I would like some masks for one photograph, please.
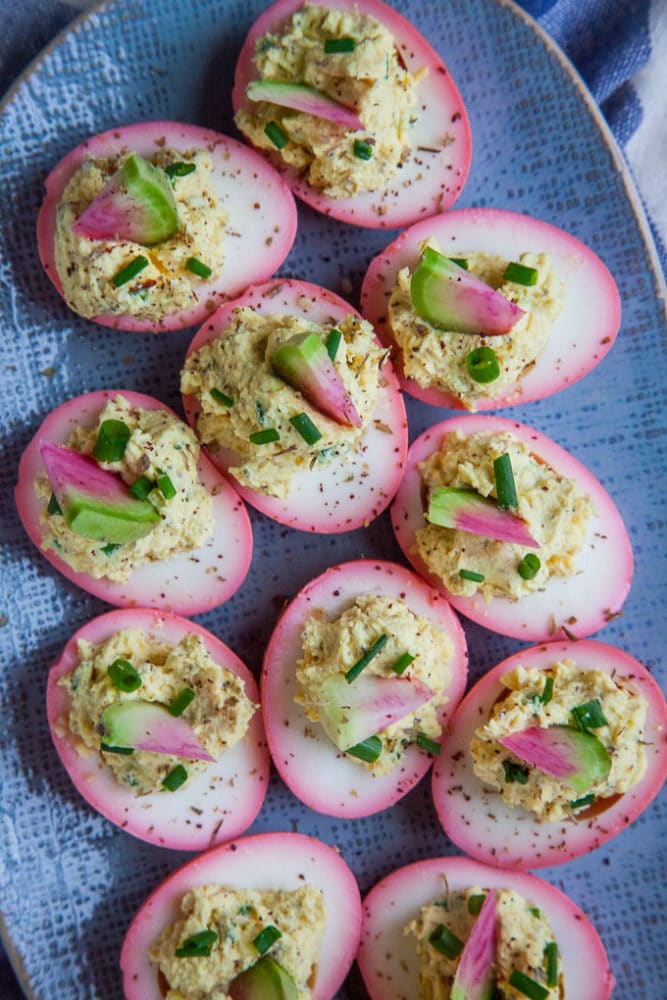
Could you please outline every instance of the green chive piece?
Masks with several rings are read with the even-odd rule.
[[[529,772],[528,768],[506,759],[502,763],[506,783],[515,783],[523,785],[527,784],[528,780]]]
[[[336,328],[332,328],[326,338],[325,345],[330,358],[333,363],[337,354],[342,337],[342,332]]]
[[[558,986],[558,947],[556,942],[552,941],[546,945],[543,952],[546,966],[546,982],[548,987],[552,988]]]
[[[248,904],[244,904],[239,907],[238,912],[239,915],[248,915],[252,913],[254,909],[252,905]]]
[[[531,1000],[547,1000],[550,991],[520,971],[515,969],[511,974],[508,981],[510,985],[514,986],[518,991]]]
[[[368,763],[373,763],[380,757],[382,750],[382,740],[376,735],[372,735],[363,741],[347,749],[345,753]]]
[[[480,912],[486,896],[485,894],[474,894],[467,898],[467,906],[468,912],[472,915],[478,915]]]
[[[569,801],[569,806],[573,809],[578,809],[585,808],[591,805],[595,802],[595,795],[592,793],[587,794],[587,795],[575,800]]]
[[[450,257],[449,260],[453,263],[465,270],[468,270],[468,260],[464,258]]]
[[[167,774],[162,783],[163,788],[172,792],[176,790],[184,784],[188,776],[186,769],[182,764],[177,765]]]
[[[471,351],[466,357],[466,365],[468,373],[473,380],[479,383],[489,383],[496,380],[500,374],[500,367],[497,356],[491,348],[483,346]]]
[[[170,178],[175,177],[180,177],[185,176],[191,173],[196,169],[196,165],[193,163],[189,163],[181,161],[177,161],[170,164],[165,168],[165,172]]]
[[[534,907],[529,907],[529,911],[536,919],[540,919],[541,915],[541,913],[540,908],[532,906]]]
[[[168,500],[172,499],[177,495],[177,491],[169,475],[165,473],[162,473],[158,475],[156,482],[157,487],[167,501]]]
[[[147,477],[142,475],[129,487],[129,492],[136,498],[140,500],[145,500],[154,487],[155,484]]]
[[[130,435],[130,429],[123,421],[111,419],[101,423],[93,449],[93,455],[97,461],[109,463],[122,460]]]
[[[261,401],[257,400],[255,402],[255,408],[258,422],[264,426],[266,418],[265,413],[265,409]]]
[[[518,506],[518,501],[510,456],[507,452],[495,458],[493,465],[496,491],[496,497],[499,508],[505,509]]]
[[[327,54],[342,53],[350,53],[354,51],[356,47],[356,42],[352,37],[344,36],[343,37],[326,39],[324,43],[324,51]]]
[[[366,161],[370,160],[373,154],[373,148],[368,142],[358,139],[354,140],[353,150],[355,157]]]
[[[312,445],[322,438],[322,434],[307,414],[303,412],[289,418],[290,423],[300,435],[307,444]]]
[[[464,946],[462,941],[443,924],[438,924],[429,937],[429,943],[448,958],[453,960],[460,954]]]
[[[465,569],[460,569],[458,574],[461,579],[470,581],[480,583],[484,582],[485,576],[477,572]]]
[[[264,955],[278,939],[282,937],[282,933],[278,928],[273,925],[266,925],[253,940],[253,945],[260,955]]]
[[[121,547],[121,543],[111,543],[104,545],[101,549],[102,553],[108,556]]]
[[[261,445],[278,441],[280,438],[279,432],[274,428],[268,428],[261,431],[255,432],[249,435],[249,439],[253,444]]]
[[[234,399],[216,387],[215,387],[210,390],[210,394],[213,399],[226,407],[231,408],[234,404]]]
[[[506,267],[503,276],[503,280],[529,286],[533,286],[537,283],[539,275],[539,271],[532,267],[525,266],[517,262],[510,262]]]
[[[195,698],[195,691],[191,688],[185,687],[178,693],[167,707],[170,714],[175,717],[181,716]]]
[[[382,649],[388,641],[388,636],[383,633],[351,668],[344,675],[347,682],[352,683],[361,673],[371,661]]]
[[[281,150],[288,144],[289,140],[287,135],[277,122],[272,120],[265,126],[264,133],[277,149]]]
[[[183,941],[181,946],[175,949],[175,953],[176,957],[210,957],[213,944],[218,940],[218,936],[217,932],[211,929],[205,929],[190,936]]]
[[[522,579],[527,580],[533,579],[537,574],[541,566],[541,562],[538,556],[532,552],[526,554],[521,560],[518,566],[518,572]]]
[[[604,715],[601,704],[600,699],[596,698],[588,702],[572,708],[571,712],[579,729],[594,729],[607,725],[607,721]]]
[[[111,663],[108,669],[109,676],[114,687],[118,690],[125,692],[132,692],[138,689],[142,683],[140,675],[134,666],[128,661],[119,657]]]
[[[209,278],[212,274],[212,269],[195,257],[188,257],[185,263],[185,268],[198,277],[205,279]]]
[[[134,748],[128,747],[119,747],[115,746],[102,742],[101,741],[100,749],[105,752],[110,753],[115,753],[121,755],[130,755],[134,753]]]
[[[543,689],[539,699],[543,704],[548,704],[552,700],[554,685],[554,677],[547,677],[545,681]]]
[[[148,258],[142,255],[138,255],[127,265],[116,273],[111,279],[112,283],[115,287],[120,287],[133,279],[142,271],[147,267],[149,263]]]
[[[429,738],[426,734],[419,732],[416,737],[416,743],[419,748],[424,750],[434,756],[438,756],[441,749],[441,745],[440,743]]]
[[[391,667],[393,672],[400,676],[404,673],[408,666],[414,661],[415,657],[411,654],[407,652],[402,653]]]
[[[62,510],[56,498],[54,493],[51,493],[47,508],[47,512],[49,515],[62,514]]]

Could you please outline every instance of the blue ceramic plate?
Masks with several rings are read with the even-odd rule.
[[[230,92],[236,53],[263,0],[112,1],[64,34],[11,91],[3,110],[0,176],[5,199],[0,237],[0,328],[2,332],[2,480],[5,548],[0,671],[0,893],[5,939],[27,995],[42,998],[115,1000],[122,995],[117,960],[127,923],[147,893],[185,857],[135,841],[93,812],[73,789],[51,746],[44,705],[46,671],[69,635],[104,606],[59,577],[25,538],[10,500],[20,453],[48,410],[74,394],[117,385],[152,394],[178,409],[177,375],[191,332],[154,337],[111,332],[73,316],[56,294],[37,262],[34,231],[44,175],[65,152],[93,132],[141,119],[172,117],[231,132]],[[610,354],[590,376],[555,397],[511,411],[566,446],[600,478],[620,508],[633,540],[637,561],[635,581],[623,615],[599,634],[657,669],[663,656],[667,577],[664,560],[664,379],[659,344],[664,325],[658,264],[630,179],[608,131],[572,68],[518,8],[498,0],[454,0],[432,4],[403,0],[400,6],[444,56],[469,107],[474,139],[473,168],[460,203],[524,210],[571,231],[601,255],[620,285],[624,306],[623,332]],[[656,917],[656,897],[666,873],[659,868],[659,824],[665,808],[655,804],[639,821],[595,854],[544,873],[588,912],[605,941],[618,982],[617,997],[662,996],[666,979],[667,929]],[[367,529],[333,538],[301,535],[253,514],[256,556],[246,583],[227,605],[201,619],[256,670],[283,599],[334,562],[364,555],[400,559],[386,514]],[[390,811],[367,820],[336,822],[308,812],[276,778],[254,830],[300,829],[339,846],[365,890],[390,869],[419,858],[454,852],[438,828],[426,781]],[[361,230],[326,220],[300,205],[298,237],[283,272],[307,278],[355,300],[368,261],[394,234]],[[468,623],[473,678],[519,646]],[[407,400],[412,438],[445,415],[443,411]],[[360,999],[365,993],[354,973],[341,996]]]

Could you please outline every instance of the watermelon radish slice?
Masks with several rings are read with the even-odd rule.
[[[433,793],[436,810],[447,836],[470,856],[505,868],[524,869],[558,864],[588,853],[608,840],[637,819],[659,791],[667,772],[667,706],[658,685],[639,661],[614,647],[591,640],[582,640],[575,642],[556,642],[523,650],[499,664],[479,680],[457,709],[433,772]],[[498,793],[483,785],[474,773],[468,748],[475,729],[481,725],[499,696],[505,691],[500,678],[518,667],[546,669],[562,658],[570,658],[578,669],[595,669],[638,691],[649,704],[643,744],[648,764],[639,782],[617,799],[607,799],[607,808],[600,812],[601,802],[580,813],[574,822],[539,822],[525,810],[506,806]]]
[[[495,959],[497,934],[496,925],[496,891],[491,889],[487,893],[478,916],[463,949],[452,987],[451,1000],[491,1000],[494,988],[493,965]]]
[[[596,782],[605,778],[611,769],[611,759],[603,744],[592,734],[565,726],[553,726],[548,728],[534,727],[500,738],[499,742],[525,763],[545,774],[566,782],[577,794],[583,794]]]
[[[350,684],[343,675],[330,677],[322,686],[321,695],[322,701],[318,709],[320,720],[328,736],[338,749],[347,750],[395,722],[411,714],[432,698],[435,692],[417,679],[413,680],[362,674]]]
[[[461,857],[443,857],[419,861],[393,871],[372,888],[363,901],[363,920],[361,942],[357,960],[371,1000],[404,1000],[419,997],[419,966],[414,937],[403,934],[403,928],[413,919],[418,917],[422,907],[442,898],[447,891],[464,891],[475,886],[490,890],[512,889],[540,910],[548,919],[558,946],[564,985],[564,996],[569,1000],[609,1000],[614,984],[614,978],[601,940],[585,914],[563,893],[534,875],[501,870]]]
[[[466,489],[453,487],[439,487],[432,491],[426,518],[432,524],[464,531],[489,538],[535,548],[541,547],[530,534],[524,521],[494,501]]]
[[[306,113],[333,122],[351,130],[362,130],[364,126],[358,116],[349,108],[332,99],[326,94],[308,85],[274,80],[253,80],[246,86],[246,96],[252,102],[263,101]]]
[[[319,840],[301,834],[280,832],[255,835],[232,841],[207,852],[191,861],[168,877],[141,906],[127,932],[120,959],[125,997],[129,1000],[161,1000],[164,994],[160,987],[157,966],[148,959],[149,948],[162,930],[179,917],[181,899],[186,892],[198,886],[216,884],[239,890],[294,890],[306,883],[320,889],[324,897],[326,916],[322,951],[311,994],[313,1000],[333,1000],[352,963],[358,946],[361,922],[361,904],[358,886],[352,873],[338,852]]]
[[[48,415],[22,455],[15,498],[20,518],[31,539],[53,566],[79,587],[115,606],[149,606],[185,614],[196,614],[221,604],[235,593],[245,578],[252,557],[252,536],[249,519],[243,503],[236,492],[221,476],[204,454],[200,454],[198,467],[200,479],[213,495],[214,535],[199,550],[181,553],[172,559],[148,564],[135,570],[126,584],[75,572],[53,549],[41,550],[43,528],[40,519],[42,504],[34,492],[34,481],[45,472],[40,450],[44,443],[65,444],[75,427],[93,425],[109,399],[121,394],[133,406],[171,411],[159,401],[142,394],[121,390],[103,390],[69,400]]]
[[[326,533],[343,532],[368,524],[385,509],[396,491],[403,472],[407,443],[407,421],[404,404],[391,367],[386,363],[382,366],[380,392],[377,406],[359,449],[340,462],[317,463],[296,473],[290,495],[285,499],[278,499],[236,484],[236,489],[247,502],[274,520],[304,531]],[[305,282],[285,279],[253,287],[238,299],[223,306],[198,332],[188,349],[187,356],[223,333],[237,307],[248,306],[263,314],[286,313],[305,317],[316,323],[342,322],[346,315],[356,312],[350,305],[330,291]],[[237,462],[236,453],[207,450],[212,460],[224,473]],[[196,396],[183,396],[186,419],[195,429],[199,410]]]
[[[446,704],[439,709],[439,718],[443,729],[463,694],[467,673],[467,654],[464,633],[448,602],[407,569],[387,561],[360,560],[334,566],[305,586],[282,614],[269,642],[264,658],[261,681],[262,707],[270,751],[279,774],[294,794],[316,812],[346,818],[353,818],[370,815],[394,804],[420,780],[429,768],[432,758],[414,745],[409,748],[399,765],[388,775],[374,776],[361,765],[337,752],[322,728],[307,718],[302,707],[294,701],[297,690],[295,675],[296,663],[302,656],[301,635],[305,620],[315,609],[322,608],[330,618],[338,617],[361,594],[380,594],[403,599],[414,613],[430,620],[446,632],[454,646]]]
[[[469,208],[449,212],[417,223],[402,234],[375,257],[366,273],[361,292],[361,311],[374,325],[380,339],[388,346],[395,345],[387,321],[387,304],[399,270],[407,266],[413,272],[419,263],[422,242],[434,237],[444,254],[458,256],[464,253],[487,252],[514,261],[524,252],[549,252],[555,269],[565,283],[564,306],[551,331],[545,350],[518,384],[509,387],[498,396],[478,399],[477,410],[489,410],[525,403],[551,395],[581,378],[604,358],[616,339],[621,319],[620,297],[614,279],[598,256],[575,237],[549,224],[523,214],[497,209]],[[403,374],[399,349],[394,354],[403,389],[411,395],[433,405],[455,409],[464,408],[458,398],[436,388],[423,388]]]
[[[134,608],[109,612],[90,621],[74,634],[49,672],[47,692],[47,714],[54,746],[75,786],[90,805],[108,819],[134,836],[157,845],[181,850],[198,851],[239,835],[253,822],[261,807],[268,787],[269,760],[260,713],[254,713],[243,739],[222,754],[208,769],[174,792],[163,792],[137,797],[130,788],[118,782],[99,754],[92,752],[80,753],[80,742],[65,723],[71,706],[70,693],[57,683],[61,677],[73,671],[78,663],[77,640],[83,639],[98,645],[122,629],[138,629],[159,641],[176,645],[187,632],[199,635],[213,659],[231,670],[243,680],[246,694],[256,705],[259,701],[256,683],[246,666],[227,646],[200,625],[174,615],[142,608]]]
[[[229,986],[228,990],[231,1000],[298,1000],[298,993],[293,978],[269,955],[265,955],[253,966],[236,977]]]
[[[91,239],[126,240],[149,246],[170,238],[179,230],[178,210],[174,194],[166,174],[149,161],[132,152],[124,163],[79,217],[72,228],[76,234]]]
[[[297,334],[279,346],[274,353],[271,361],[274,371],[296,390],[301,392],[312,405],[337,422],[359,428],[362,423],[353,401],[334,365],[323,342],[316,333]]]
[[[54,244],[57,206],[68,182],[88,156],[107,157],[123,152],[134,152],[147,159],[162,145],[184,153],[202,147],[212,154],[215,167],[212,177],[218,197],[226,213],[224,265],[218,276],[203,280],[193,277],[198,298],[196,305],[155,323],[129,316],[98,315],[95,320],[103,325],[125,330],[156,332],[179,329],[200,323],[224,301],[239,294],[251,283],[267,279],[280,267],[290,250],[296,233],[296,207],[290,191],[274,169],[259,155],[235,140],[199,126],[170,122],[147,122],[116,128],[87,139],[63,158],[46,179],[46,195],[38,217],[37,235],[40,258],[48,276],[62,295],[62,287],[55,267]]]
[[[192,728],[185,719],[172,716],[165,706],[152,702],[147,702],[140,699],[130,699],[112,703],[103,711],[100,722],[104,732],[104,743],[113,746],[167,754],[181,757],[212,762],[216,761],[198,742]]]
[[[570,454],[540,432],[512,420],[489,415],[468,415],[454,417],[433,426],[414,441],[409,451],[405,474],[391,510],[393,527],[402,550],[417,572],[433,586],[446,593],[443,583],[429,572],[419,555],[412,551],[416,532],[425,525],[421,495],[421,479],[417,466],[439,447],[443,436],[453,430],[468,434],[508,432],[528,445],[532,453],[558,473],[576,481],[592,499],[596,512],[589,520],[583,548],[577,558],[578,574],[566,578],[552,577],[542,590],[526,594],[516,601],[497,598],[485,601],[479,592],[471,598],[446,594],[454,608],[462,614],[498,633],[529,641],[550,641],[563,635],[586,636],[600,629],[619,612],[629,589],[633,572],[633,556],[627,532],[615,505],[598,480]]]
[[[330,199],[301,179],[297,172],[286,167],[278,153],[270,157],[295,194],[317,211],[348,223],[374,228],[396,228],[446,210],[459,196],[467,177],[471,160],[471,137],[468,116],[457,88],[439,56],[415,27],[395,10],[378,0],[327,0],[325,6],[342,10],[357,9],[383,23],[394,37],[400,59],[412,74],[427,69],[417,88],[417,106],[420,115],[410,130],[411,151],[388,189],[378,192],[364,192],[348,198]],[[269,32],[280,32],[280,25],[301,7],[301,0],[277,0],[254,23],[245,41],[238,60],[232,98],[235,113],[242,107],[252,112],[252,104],[246,96],[247,85],[258,76],[254,60],[256,41]],[[444,132],[448,139],[443,143]]]

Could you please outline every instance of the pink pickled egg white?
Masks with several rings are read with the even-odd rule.
[[[498,209],[469,208],[456,210],[420,221],[404,232],[373,259],[364,278],[361,294],[361,312],[374,326],[382,342],[389,346],[396,346],[387,318],[389,300],[399,271],[406,266],[413,273],[420,259],[420,244],[434,237],[445,256],[463,257],[468,253],[491,253],[513,262],[526,252],[550,253],[555,271],[564,283],[565,295],[562,311],[551,329],[547,345],[533,367],[520,381],[495,398],[479,399],[476,410],[490,410],[537,400],[557,392],[581,378],[603,359],[615,341],[621,321],[620,296],[613,277],[599,257],[577,238],[554,226],[523,214]],[[399,348],[395,348],[393,356],[403,389],[411,395],[430,404],[451,409],[463,409],[461,402],[451,394],[435,388],[424,388],[403,374]],[[486,342],[493,348],[493,337]]]
[[[35,479],[46,475],[40,453],[40,445],[46,441],[64,445],[75,427],[93,425],[108,400],[120,395],[133,406],[148,409],[162,409],[176,416],[168,407],[150,396],[125,390],[103,390],[70,399],[48,415],[26,449],[21,459],[15,497],[18,513],[29,536],[48,561],[67,578],[83,589],[109,603],[121,607],[148,606],[187,615],[200,613],[218,606],[232,596],[241,585],[249,569],[252,553],[252,536],[249,518],[242,499],[202,452],[198,464],[199,479],[213,496],[214,535],[199,549],[181,553],[167,560],[150,563],[136,569],[125,584],[74,571],[53,549],[41,550],[43,528],[39,517],[44,506],[34,492]]]
[[[297,692],[295,676],[296,663],[302,656],[301,636],[306,617],[322,608],[330,619],[340,616],[361,594],[374,594],[403,599],[414,614],[427,618],[443,630],[452,641],[453,649],[447,698],[439,713],[443,730],[464,693],[467,675],[467,650],[462,628],[446,600],[409,570],[393,563],[373,560],[359,560],[332,567],[304,587],[282,614],[269,642],[264,659],[261,678],[262,708],[270,752],[281,777],[296,796],[314,811],[344,818],[363,817],[388,808],[406,794],[424,775],[432,764],[432,755],[412,744],[400,764],[387,776],[374,776],[361,765],[338,751],[320,724],[311,722],[294,699]]]
[[[403,934],[403,927],[418,917],[422,907],[445,897],[448,891],[462,891],[475,886],[484,889],[512,889],[538,908],[547,916],[557,943],[567,1000],[608,1000],[615,983],[602,942],[586,916],[566,895],[534,875],[500,870],[462,857],[442,857],[415,862],[390,873],[373,888],[364,899],[361,943],[357,960],[371,1000],[415,1000],[419,995],[419,968],[415,936]]]
[[[259,703],[257,684],[246,666],[232,650],[206,629],[182,617],[143,608],[134,608],[109,612],[90,621],[74,634],[49,672],[47,694],[47,714],[54,746],[77,789],[91,806],[126,832],[155,845],[181,850],[200,851],[244,833],[259,813],[268,787],[270,761],[259,710],[254,713],[243,740],[225,752],[202,774],[175,792],[163,791],[140,796],[117,780],[99,753],[88,749],[68,728],[71,694],[57,682],[80,663],[77,648],[78,639],[100,644],[122,629],[137,629],[159,642],[175,645],[189,632],[200,636],[214,661],[229,669],[242,679],[247,697],[255,704]]]
[[[440,57],[411,23],[395,10],[378,0],[325,0],[323,6],[344,11],[357,9],[383,23],[394,37],[399,57],[411,74],[426,70],[417,88],[416,121],[410,128],[411,151],[387,189],[379,192],[362,192],[346,198],[330,198],[308,184],[276,154],[270,158],[296,195],[319,212],[345,222],[371,228],[397,228],[446,209],[458,198],[468,175],[472,155],[470,126],[466,110],[456,85]],[[254,24],[245,41],[238,60],[232,98],[234,110],[253,107],[245,93],[248,83],[260,77],[254,62],[256,41],[268,32],[276,33],[302,5],[301,0],[278,0],[263,13]]]
[[[220,274],[205,280],[192,279],[199,300],[196,305],[155,322],[124,315],[99,315],[94,321],[106,326],[137,332],[158,332],[180,329],[200,323],[224,301],[237,295],[250,284],[270,277],[281,265],[291,249],[296,233],[296,206],[289,188],[273,168],[253,150],[231,138],[198,126],[168,121],[146,122],[115,128],[87,139],[64,157],[46,178],[46,195],[39,214],[37,229],[39,256],[48,276],[61,295],[62,287],[55,265],[55,236],[57,209],[65,187],[87,157],[109,157],[134,151],[146,159],[165,146],[182,153],[202,148],[211,154],[214,164],[211,180],[227,219],[225,226],[224,262]]]
[[[202,854],[167,878],[142,905],[127,932],[121,955],[124,988],[126,1000],[162,1000],[163,994],[158,986],[157,968],[148,958],[148,950],[162,929],[179,917],[182,895],[198,886],[214,884],[237,890],[294,890],[308,883],[322,891],[326,908],[326,922],[320,959],[312,992],[312,1000],[332,1000],[350,968],[358,946],[361,921],[361,904],[359,890],[354,876],[338,852],[321,841],[301,834],[280,832],[254,835],[227,843]]]
[[[295,474],[290,493],[286,499],[271,497],[239,484],[234,484],[243,499],[269,517],[290,527],[309,532],[331,533],[342,532],[365,526],[385,509],[396,492],[403,472],[407,450],[407,421],[403,399],[390,363],[386,360],[380,371],[380,392],[377,405],[359,450],[345,457],[343,461],[316,462]],[[285,314],[303,317],[322,324],[341,323],[348,314],[359,315],[347,302],[328,290],[303,281],[285,279],[269,282],[249,289],[244,295],[220,308],[199,330],[188,349],[188,355],[220,336],[231,321],[235,309],[246,305],[262,315]],[[210,449],[206,450],[214,463],[225,472],[239,460],[233,451]],[[186,418],[195,429],[200,405],[195,396],[183,396]]]
[[[392,522],[397,539],[407,559],[424,579],[445,593],[453,607],[463,615],[497,633],[528,641],[543,642],[561,638],[563,634],[585,637],[599,630],[617,615],[629,590],[633,573],[633,555],[628,535],[617,508],[598,480],[573,456],[537,430],[512,420],[491,415],[467,415],[454,417],[434,425],[414,441],[409,451],[405,474],[391,510]],[[417,531],[425,526],[418,464],[439,448],[443,437],[454,430],[468,434],[507,432],[526,444],[532,453],[560,475],[576,480],[593,501],[596,513],[590,518],[582,550],[576,558],[577,573],[567,578],[551,577],[543,589],[523,596],[516,601],[494,597],[487,601],[478,593],[471,598],[449,594],[441,581],[431,573],[413,548]]]
[[[525,869],[559,864],[590,852],[614,836],[635,820],[658,794],[667,773],[667,707],[660,688],[640,662],[617,648],[593,640],[582,640],[575,642],[555,642],[523,650],[503,661],[480,679],[456,710],[433,771],[433,798],[440,822],[449,838],[470,856],[504,868]],[[539,822],[526,810],[506,806],[498,792],[486,786],[473,772],[469,746],[475,730],[485,722],[495,701],[506,690],[500,678],[518,667],[546,669],[565,658],[572,659],[577,668],[601,671],[640,693],[647,702],[648,709],[644,739],[646,768],[639,782],[601,812],[583,810],[578,820],[562,822]]]

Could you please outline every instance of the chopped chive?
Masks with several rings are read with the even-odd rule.
[[[506,452],[494,459],[493,465],[496,491],[496,497],[499,508],[505,509],[518,506],[518,501],[510,456]]]
[[[181,161],[177,161],[170,164],[165,168],[165,173],[170,177],[180,177],[185,176],[191,173],[196,169],[196,165],[193,163],[189,163]]]
[[[463,948],[463,942],[443,924],[438,924],[429,937],[429,943],[448,958],[453,960],[460,954]]]
[[[400,655],[391,668],[393,672],[400,676],[404,673],[408,666],[414,661],[415,657],[408,652],[405,652]]]
[[[253,444],[261,445],[278,441],[280,438],[279,432],[274,428],[269,428],[249,434],[249,439]]]
[[[186,769],[182,764],[177,765],[167,774],[162,783],[163,788],[172,792],[176,790],[184,784],[188,776]]]
[[[592,793],[587,794],[587,795],[575,800],[571,800],[568,805],[573,809],[579,809],[587,807],[591,805],[595,802],[595,795]]]
[[[215,387],[210,390],[210,394],[213,399],[226,407],[231,408],[234,404],[234,399],[216,387]]]
[[[238,910],[238,915],[248,915],[253,912],[254,907],[250,904],[242,904]]]
[[[352,37],[344,36],[343,37],[326,39],[324,43],[324,51],[327,54],[342,53],[350,53],[354,51],[356,47],[356,42]]]
[[[543,689],[539,699],[543,704],[548,704],[552,700],[554,685],[554,677],[547,677],[545,681]]]
[[[266,925],[253,940],[253,945],[260,955],[264,955],[278,939],[282,937],[282,933],[278,928],[273,925]]]
[[[470,581],[480,583],[484,582],[485,576],[477,572],[469,570],[463,568],[459,570],[458,574],[461,579]]]
[[[467,902],[467,906],[468,912],[472,915],[478,915],[480,912],[486,896],[485,894],[475,894],[468,897]]]
[[[453,263],[465,270],[468,270],[468,260],[465,258],[450,257],[449,260]]]
[[[123,421],[111,419],[101,423],[93,449],[93,455],[97,461],[109,463],[122,460],[130,435],[130,429]]]
[[[114,746],[101,741],[100,749],[105,752],[118,754],[121,755],[130,755],[134,753],[134,748],[130,747],[124,747]]]
[[[528,768],[506,759],[502,763],[506,783],[515,783],[523,785],[527,784],[528,780],[529,772]]]
[[[546,983],[549,988],[558,986],[558,947],[556,942],[552,941],[546,945],[543,952],[546,965]]]
[[[192,935],[185,939],[181,945],[175,949],[175,953],[176,957],[210,957],[212,945],[218,940],[218,936],[217,932],[211,929],[206,929]]]
[[[265,127],[264,132],[267,137],[277,149],[281,150],[288,144],[289,140],[287,135],[277,122],[272,120]]]
[[[416,737],[416,743],[420,749],[422,749],[434,756],[438,756],[441,749],[441,744],[429,738],[426,734],[419,732]]]
[[[523,265],[517,262],[510,262],[507,265],[503,275],[503,280],[521,284],[528,286],[533,286],[538,282],[539,273],[537,269]]]
[[[132,692],[138,689],[142,683],[140,675],[134,666],[129,661],[119,658],[112,662],[108,668],[108,673],[113,686],[118,690],[125,692]]]
[[[529,907],[529,911],[535,918],[540,919],[541,917],[541,912],[539,908],[534,906],[530,906],[532,907]]]
[[[111,279],[112,283],[115,287],[120,287],[133,279],[148,266],[148,258],[142,255],[138,255],[127,265],[116,273]]]
[[[181,716],[186,709],[195,698],[195,691],[191,688],[185,687],[178,693],[167,707],[170,714],[175,717]]]
[[[515,969],[511,974],[508,981],[510,985],[514,986],[518,991],[531,1000],[547,1000],[550,991],[520,971]]]
[[[333,363],[337,354],[342,337],[342,332],[336,328],[332,328],[326,338],[325,345],[330,358]]]
[[[527,580],[533,579],[537,574],[541,566],[541,562],[538,556],[534,553],[527,553],[521,560],[518,566],[518,572],[522,579]]]
[[[374,657],[378,654],[388,641],[387,635],[383,633],[352,667],[344,675],[348,683],[352,683],[361,673]]]
[[[266,418],[265,413],[265,409],[261,401],[257,400],[255,402],[255,408],[258,422],[262,425],[264,425]]]
[[[62,510],[56,498],[54,493],[52,492],[49,500],[47,508],[47,512],[49,515],[62,514]]]
[[[479,383],[489,383],[496,380],[500,374],[500,367],[497,356],[491,348],[483,346],[472,350],[466,357],[466,365],[468,373],[473,380]]]
[[[101,549],[102,553],[108,556],[121,547],[121,543],[111,543],[104,545]]]
[[[190,256],[185,263],[185,268],[198,277],[205,279],[209,278],[212,274],[212,269],[197,258]]]
[[[354,139],[353,151],[355,156],[360,159],[369,161],[373,154],[373,148],[368,142],[358,139]]]
[[[129,492],[136,498],[140,500],[145,500],[154,487],[155,484],[147,477],[142,475],[129,487]]]
[[[307,444],[312,445],[322,438],[322,434],[307,414],[302,412],[289,418],[289,421]]]
[[[368,763],[373,763],[380,757],[382,750],[382,741],[378,736],[372,735],[361,742],[347,749],[345,753]]]
[[[607,725],[607,721],[604,715],[601,704],[600,699],[596,698],[588,702],[572,708],[571,712],[579,729],[592,729],[601,727]]]
[[[177,491],[169,475],[165,473],[162,473],[158,475],[156,482],[157,487],[167,501],[168,500],[172,499],[177,495]]]

